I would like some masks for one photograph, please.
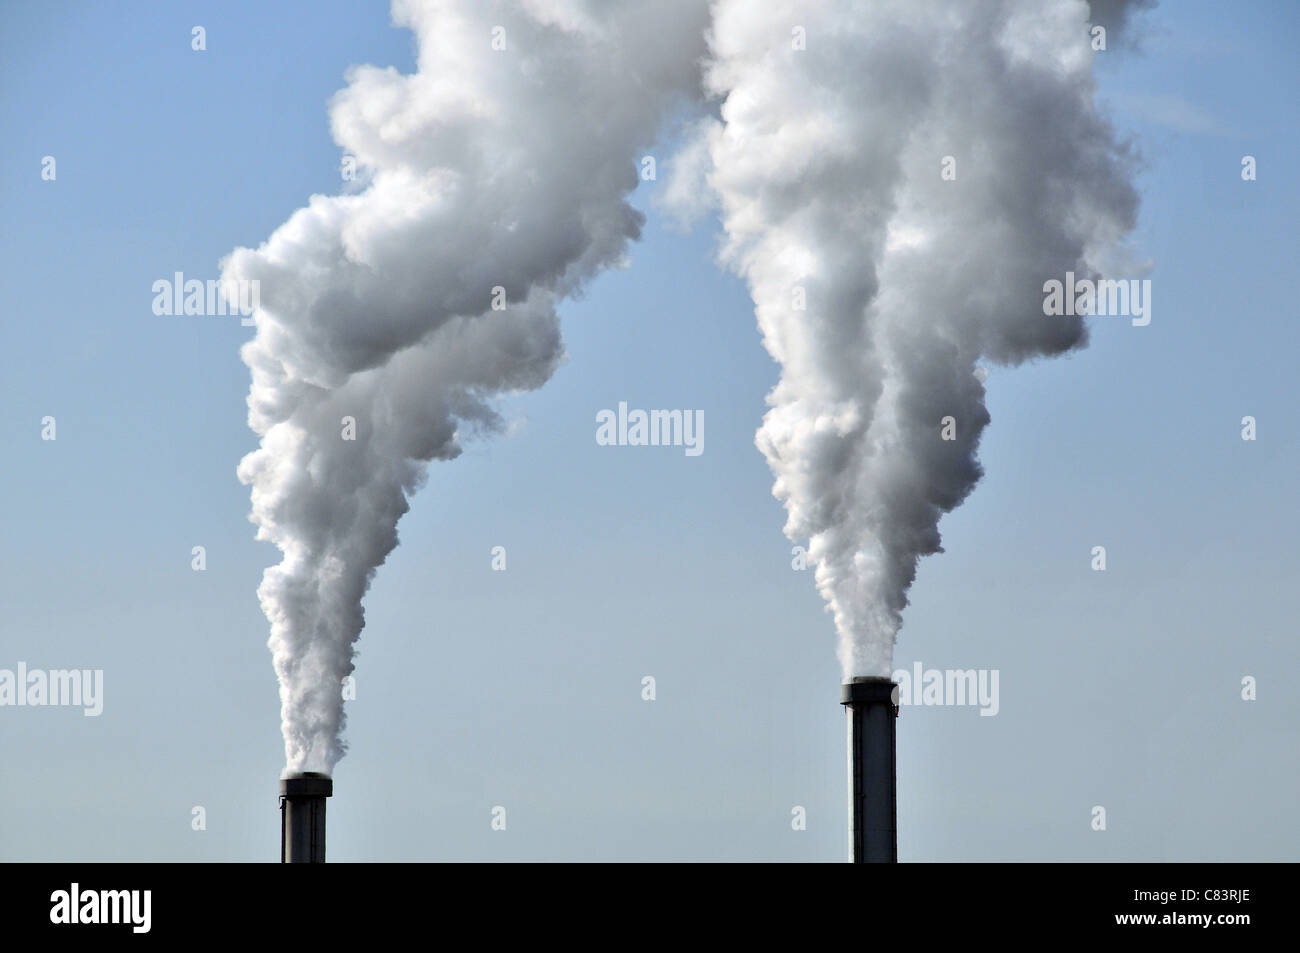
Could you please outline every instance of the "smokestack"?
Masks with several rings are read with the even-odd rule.
[[[896,776],[896,721],[898,714],[898,686],[886,677],[856,677],[842,685],[841,702],[848,711],[848,741],[850,854],[852,863],[897,863]]]
[[[332,797],[332,779],[322,773],[302,772],[280,780],[281,836],[281,863],[325,863],[325,846],[326,798]]]

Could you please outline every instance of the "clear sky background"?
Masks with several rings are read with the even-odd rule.
[[[941,526],[946,551],[921,565],[895,665],[1000,670],[1000,710],[904,707],[898,726],[901,860],[1297,860],[1300,771],[1297,375],[1296,245],[1300,6],[1279,2],[1168,3],[1140,21],[1141,51],[1099,53],[1100,95],[1143,152],[1140,251],[1152,260],[1152,324],[1094,318],[1092,347],[1067,358],[990,374],[984,482]],[[376,2],[6,3],[0,17],[0,279],[6,297],[0,353],[0,667],[104,669],[104,714],[86,719],[78,709],[0,708],[0,860],[275,860],[278,854],[279,701],[255,587],[279,552],[256,541],[235,464],[252,448],[238,317],[155,317],[151,284],[176,272],[207,280],[232,247],[258,244],[313,192],[339,192],[339,151],[330,138],[325,104],[355,62],[412,68],[413,43]],[[569,360],[545,389],[505,403],[514,431],[437,465],[400,526],[402,540],[368,593],[348,736],[329,808],[330,860],[842,860],[846,852],[845,745],[834,634],[809,572],[794,572],[770,472],[752,440],[777,370],[760,344],[745,287],[713,264],[717,223],[677,234],[652,204],[662,176],[634,197],[651,218],[627,269],[606,274],[562,310]],[[704,451],[596,445],[595,414],[618,405],[704,410]],[[1257,157],[1258,182],[1241,181],[1241,157]],[[509,569],[492,572],[489,551],[505,546]],[[190,570],[194,545],[207,547],[207,571]],[[207,51],[190,50],[193,25],[206,27]],[[1107,831],[1091,830],[1093,805],[1107,808]],[[507,807],[507,831],[490,830],[495,805]],[[40,440],[45,415],[57,418],[57,441]],[[1089,568],[1096,545],[1107,547],[1107,571]],[[657,679],[657,700],[641,700],[642,676]],[[807,809],[807,831],[791,830],[792,807]],[[57,158],[57,180],[40,179],[44,155]],[[1245,415],[1257,418],[1258,440],[1240,439]],[[1241,700],[1246,675],[1258,679],[1258,700]],[[207,830],[191,830],[193,806],[206,808]]]

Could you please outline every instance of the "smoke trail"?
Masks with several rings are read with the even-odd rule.
[[[340,681],[353,670],[353,645],[364,623],[361,600],[376,569],[397,544],[396,525],[425,476],[425,461],[457,457],[466,435],[499,428],[493,395],[540,387],[563,357],[555,305],[599,270],[619,261],[643,223],[625,199],[637,183],[636,162],[673,98],[696,91],[707,11],[697,0],[613,4],[587,0],[528,0],[520,4],[471,0],[395,0],[392,18],[416,33],[419,69],[410,75],[372,66],[356,67],[330,106],[334,138],[357,161],[367,186],[357,194],[313,197],[256,250],[236,249],[223,264],[223,279],[261,282],[256,336],[241,352],[252,373],[249,422],[261,445],[240,464],[239,477],[250,485],[257,537],[281,548],[284,561],[266,572],[259,590],[280,687],[287,769],[331,772],[343,750]],[[355,439],[344,439],[346,417],[354,421]]]
[[[1043,316],[1043,282],[1068,271],[1095,276],[1100,257],[1134,226],[1137,205],[1129,157],[1095,106],[1087,8],[1083,0],[891,0],[865,2],[720,0],[715,4],[706,83],[722,99],[721,122],[707,127],[708,179],[720,202],[726,237],[722,258],[748,280],[764,344],[782,368],[756,441],[775,473],[774,493],[786,506],[790,539],[808,542],[819,590],[834,614],[845,676],[889,674],[894,643],[919,557],[941,551],[938,520],[964,500],[982,474],[975,452],[989,417],[975,363],[982,358],[1010,365],[1085,345],[1083,320]],[[953,418],[955,440],[942,439],[945,417]],[[1119,29],[1124,5],[1107,3]],[[948,155],[956,179],[942,177]]]

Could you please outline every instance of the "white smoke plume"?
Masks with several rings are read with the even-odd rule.
[[[963,501],[982,474],[976,449],[989,418],[978,360],[1011,365],[1084,346],[1084,321],[1043,315],[1043,283],[1071,271],[1096,278],[1098,265],[1136,223],[1133,159],[1096,107],[1092,49],[1084,0],[719,0],[714,4],[706,85],[721,102],[721,119],[704,132],[725,235],[723,259],[748,281],[764,344],[782,369],[756,440],[775,474],[774,494],[786,505],[788,537],[808,544],[819,590],[833,613],[845,676],[886,675],[919,557],[941,551],[938,519]],[[1126,4],[1108,0],[1105,11],[1116,31],[1124,24]],[[941,439],[944,417],[955,422],[955,440]],[[951,156],[955,180],[940,175]]]
[[[395,0],[392,19],[416,34],[419,68],[411,75],[373,66],[356,67],[330,106],[333,137],[357,162],[366,187],[353,195],[313,196],[257,249],[238,248],[223,263],[223,279],[261,282],[256,335],[241,352],[252,373],[249,421],[261,444],[239,465],[239,478],[250,485],[256,534],[283,550],[283,562],[267,570],[259,590],[280,688],[287,771],[332,771],[343,751],[341,681],[353,671],[353,649],[364,623],[361,601],[375,571],[398,542],[396,526],[426,474],[425,461],[457,457],[467,435],[499,428],[493,396],[540,387],[563,358],[555,304],[600,270],[620,261],[643,221],[626,199],[637,183],[637,162],[675,99],[697,94],[708,8],[698,0],[611,3],[598,0]],[[355,440],[343,440],[344,417],[355,420]],[[495,287],[504,289],[505,310],[492,310]]]

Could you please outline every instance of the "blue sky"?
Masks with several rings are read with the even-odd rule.
[[[1153,322],[1095,318],[1091,347],[1064,359],[990,372],[984,482],[941,526],[946,552],[921,564],[895,664],[1000,671],[1000,713],[985,719],[972,708],[905,708],[898,724],[902,860],[1284,860],[1300,852],[1297,671],[1297,327],[1294,301],[1297,7],[1280,3],[1170,4],[1145,16],[1140,53],[1101,53],[1098,92],[1144,155],[1142,219],[1133,244],[1152,262]],[[0,667],[104,669],[104,715],[55,708],[0,708],[0,858],[20,860],[274,860],[278,845],[279,703],[255,586],[278,553],[255,540],[234,466],[256,443],[245,422],[248,375],[237,348],[252,333],[235,318],[154,316],[151,283],[174,274],[215,279],[218,260],[237,245],[256,245],[313,193],[340,189],[325,104],[354,62],[412,68],[412,41],[370,2],[264,5],[172,3],[133,17],[114,5],[12,3],[0,39],[0,280],[8,295],[0,362],[3,436]],[[347,756],[336,770],[329,843],[331,860],[528,859],[841,860],[845,852],[844,739],[833,631],[808,573],[794,572],[768,468],[752,441],[777,370],[761,346],[744,285],[715,266],[716,223],[679,235],[654,210],[654,181],[635,196],[651,218],[628,263],[561,308],[569,360],[544,389],[504,404],[515,430],[433,468],[367,598]],[[596,445],[594,414],[618,405],[704,409],[706,452]],[[1240,180],[1241,156],[1258,158],[1258,182]],[[508,571],[491,572],[489,550],[506,546]],[[508,808],[507,831],[489,829],[493,806]],[[206,27],[207,51],[190,50],[192,25]],[[1090,829],[1092,806],[1107,807],[1108,830]],[[1107,572],[1089,568],[1095,545],[1107,547]],[[39,439],[44,416],[57,418],[57,441]],[[1245,675],[1258,678],[1258,700],[1239,697]],[[1240,439],[1244,415],[1257,418],[1258,440]],[[793,806],[807,808],[807,831],[790,829]],[[207,571],[190,570],[194,545],[206,547]],[[641,700],[642,676],[656,677],[657,700]],[[44,155],[57,158],[57,180],[40,179]],[[207,830],[191,830],[193,806],[206,808]]]

